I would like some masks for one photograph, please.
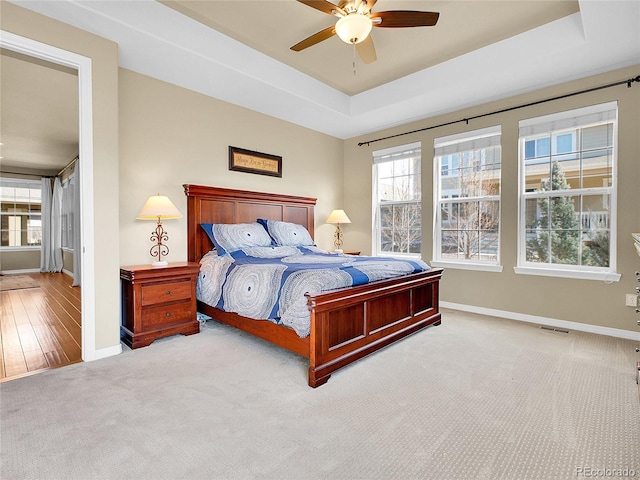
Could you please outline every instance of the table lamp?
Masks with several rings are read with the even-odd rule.
[[[152,232],[150,240],[157,243],[150,248],[150,253],[152,257],[156,257],[159,259],[153,262],[151,266],[160,267],[168,265],[167,261],[162,260],[162,257],[168,255],[169,249],[163,242],[168,241],[168,236],[162,225],[162,220],[182,218],[182,215],[173,204],[168,197],[159,195],[149,197],[136,218],[144,220],[156,220],[157,224],[156,229]]]
[[[332,211],[325,223],[332,224],[336,224],[336,230],[334,234],[334,241],[335,251],[339,253],[343,252],[342,251],[343,239],[343,234],[340,225],[343,224],[351,223],[350,219],[345,212],[341,209],[337,209]]]

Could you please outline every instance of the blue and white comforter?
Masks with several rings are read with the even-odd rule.
[[[198,300],[222,310],[258,320],[266,319],[293,328],[302,339],[310,335],[310,314],[305,293],[315,294],[340,288],[359,285],[378,280],[429,270],[429,266],[421,260],[400,259],[381,257],[350,256],[331,254],[316,247],[277,246],[273,247],[252,247],[219,256],[213,250],[201,259],[201,267],[197,285],[197,296]]]

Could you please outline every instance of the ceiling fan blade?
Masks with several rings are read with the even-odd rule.
[[[365,64],[369,64],[375,62],[377,58],[375,47],[371,35],[369,35],[365,40],[355,45],[356,50],[358,54],[362,60]]]
[[[327,14],[332,15],[338,13],[340,17],[346,15],[346,12],[336,5],[332,3],[325,0],[297,0],[298,2],[306,5]]]
[[[331,26],[308,37],[297,44],[289,48],[294,51],[300,51],[314,45],[331,37],[335,35],[335,26]]]
[[[437,23],[439,16],[439,12],[432,12],[410,11],[398,10],[396,11],[388,11],[373,13],[371,13],[370,18],[372,19],[374,27],[383,28],[401,28],[408,27],[431,26],[435,25]]]

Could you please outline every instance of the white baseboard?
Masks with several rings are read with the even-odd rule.
[[[22,269],[18,270],[4,270],[0,273],[9,275],[14,274],[38,273],[41,273],[40,269]],[[60,272],[72,278],[73,278],[73,272],[70,271],[66,269],[64,269]]]
[[[569,330],[573,330],[610,336],[636,341],[640,341],[640,333],[632,331],[575,322],[532,315],[474,306],[441,301],[439,306],[446,308],[490,316],[503,318],[548,326],[557,327]]]
[[[41,271],[38,269],[21,269],[19,270],[2,270],[3,275],[4,274],[17,274],[34,273],[38,273]]]
[[[97,360],[117,355],[122,353],[122,346],[119,342],[118,344],[110,347],[95,350],[93,355],[91,359],[87,359],[83,358],[84,361],[90,361]]]

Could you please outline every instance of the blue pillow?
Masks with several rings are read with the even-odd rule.
[[[308,231],[304,226],[289,222],[272,220],[258,219],[258,222],[266,228],[268,233],[278,246],[313,246],[315,244]]]
[[[266,232],[270,235],[271,241],[271,245],[274,247],[278,246],[277,242],[272,237],[269,232],[268,225],[269,220],[263,219],[258,218],[257,221],[260,225],[262,225]]]
[[[271,246],[272,242],[271,238],[262,225],[255,223],[243,223],[239,224],[201,224],[201,226],[208,236],[214,245],[219,255],[236,251],[246,247],[267,246]]]

